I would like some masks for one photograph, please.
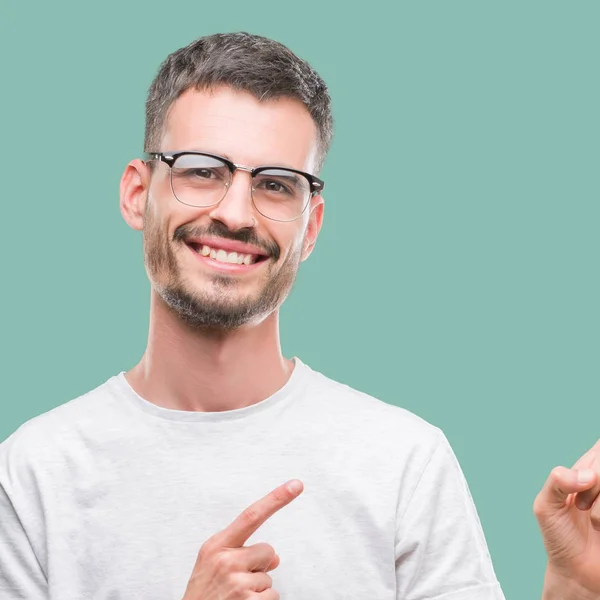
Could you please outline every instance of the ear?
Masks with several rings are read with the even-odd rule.
[[[305,234],[304,245],[302,255],[302,261],[306,260],[309,257],[313,250],[322,225],[324,212],[324,200],[321,195],[317,195],[312,199],[306,233]]]
[[[135,230],[143,230],[145,207],[147,201],[150,179],[150,169],[141,159],[135,159],[128,164],[121,178],[120,185],[120,207],[122,215],[127,224]]]

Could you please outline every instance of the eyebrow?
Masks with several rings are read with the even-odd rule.
[[[275,177],[285,179],[295,183],[299,182],[301,180],[301,176],[296,173],[292,172],[288,172],[287,174],[263,175],[266,177]],[[260,173],[259,176],[264,174]],[[277,169],[273,169],[274,171]]]
[[[201,148],[193,148],[186,150],[181,150],[178,152],[196,152],[208,154],[211,154],[225,158],[230,161],[236,163],[228,154],[220,152],[214,151],[216,152],[211,151]],[[254,168],[263,167],[263,166],[276,167],[295,170],[304,170],[295,168],[297,167],[276,162],[265,162],[259,165],[254,165]]]

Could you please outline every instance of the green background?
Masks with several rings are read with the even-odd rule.
[[[118,182],[125,164],[142,151],[144,99],[149,84],[165,55],[204,34],[241,29],[275,38],[309,61],[331,86],[337,136],[322,175],[327,182],[325,225],[313,256],[303,265],[295,289],[282,310],[282,348],[329,376],[416,413],[445,430],[464,469],[482,521],[499,580],[508,599],[539,598],[546,558],[530,506],[554,464],[570,465],[600,437],[598,394],[599,284],[598,197],[600,3],[593,1],[458,1],[370,2],[356,5],[308,1],[298,4],[278,2],[4,2],[0,3],[2,217],[0,241],[2,299],[0,343],[3,388],[0,409],[0,440],[28,419],[81,394],[136,362],[145,348],[150,289],[143,269],[140,234],[128,229],[118,211]]]

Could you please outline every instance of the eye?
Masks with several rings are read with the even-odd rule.
[[[290,189],[285,186],[279,182],[272,180],[266,180],[265,183],[265,188],[269,191],[280,193],[290,193]]]
[[[293,195],[294,193],[291,187],[275,179],[261,178],[257,183],[255,189],[260,189],[265,192],[273,194],[278,194]]]
[[[206,179],[215,178],[216,174],[212,169],[204,168],[197,168],[193,169],[186,169],[184,175],[190,177],[194,177]]]

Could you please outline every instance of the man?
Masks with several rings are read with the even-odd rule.
[[[498,600],[503,598],[464,476],[443,433],[412,414],[330,380],[299,360],[282,357],[277,314],[295,279],[300,263],[311,255],[323,222],[323,182],[318,176],[331,141],[332,123],[328,90],[316,71],[281,45],[265,38],[240,33],[205,37],[166,58],[150,89],[146,107],[145,160],[130,161],[121,180],[121,211],[128,225],[143,232],[145,264],[152,288],[148,346],[139,363],[94,390],[26,423],[0,446],[0,595],[3,600],[77,599],[210,600],[259,599]],[[561,567],[549,575],[547,593],[558,594],[572,583],[569,558],[558,552]],[[551,481],[540,503],[543,522],[552,522],[564,495]],[[551,549],[570,543],[550,534]]]

